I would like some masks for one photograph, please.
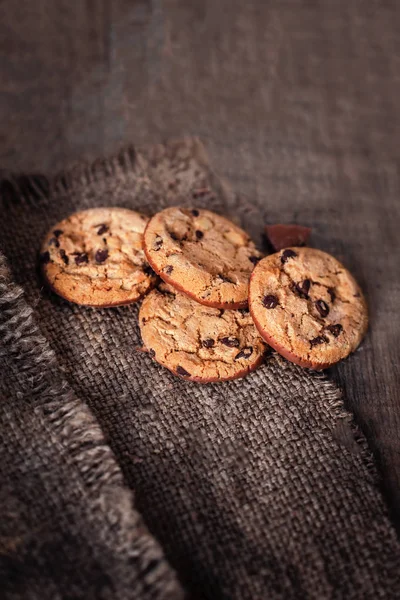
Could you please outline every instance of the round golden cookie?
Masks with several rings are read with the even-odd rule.
[[[217,309],[201,305],[167,284],[161,284],[159,290],[153,290],[144,300],[139,311],[139,324],[144,345],[154,359],[180,377],[199,382],[215,382],[243,377],[262,363],[265,346],[252,321],[248,309],[230,310]]]
[[[202,304],[214,307],[233,309],[247,306],[249,277],[255,265],[261,257],[254,244],[244,231],[225,218],[207,210],[172,207],[164,210],[152,217],[146,228],[144,236],[144,248],[149,263],[162,279]]]
[[[156,277],[146,260],[143,249],[143,233],[149,219],[144,215],[124,208],[95,208],[73,214],[56,225],[48,232],[41,249],[40,260],[44,277],[53,290],[68,301],[83,305],[105,307],[120,305],[135,302],[153,287]]]
[[[250,281],[249,308],[255,324],[265,341],[285,358],[301,366],[316,369],[324,369],[346,357],[357,348],[367,330],[368,316],[366,302],[358,285],[350,273],[331,255],[316,249],[293,247],[271,255],[261,260],[254,270]]]

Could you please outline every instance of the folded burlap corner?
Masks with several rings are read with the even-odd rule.
[[[185,587],[195,598],[220,599],[321,598],[400,598],[400,547],[377,485],[377,476],[364,440],[344,410],[340,390],[327,378],[301,369],[272,354],[260,369],[243,380],[204,385],[179,380],[135,348],[140,344],[136,306],[96,310],[69,304],[44,289],[36,270],[36,254],[46,230],[72,211],[95,206],[122,206],[150,213],[171,204],[207,207],[227,215],[256,235],[263,221],[262,208],[238,199],[212,172],[202,145],[193,138],[136,152],[129,148],[113,159],[78,167],[51,181],[44,177],[6,177],[1,186],[0,261],[0,478],[0,579],[5,598],[181,598]]]

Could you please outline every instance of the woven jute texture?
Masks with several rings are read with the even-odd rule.
[[[79,167],[50,181],[44,177],[10,177],[2,183],[0,241],[3,254],[0,265],[0,454],[0,570],[2,598],[182,598],[186,587],[193,598],[218,599],[330,598],[367,599],[400,597],[400,548],[378,488],[377,476],[364,440],[344,410],[340,390],[325,377],[300,369],[271,353],[262,367],[244,380],[204,385],[181,381],[136,349],[141,345],[136,306],[97,310],[70,305],[44,288],[36,269],[38,248],[47,229],[73,211],[95,206],[122,206],[151,213],[173,203],[214,209],[255,230],[261,217],[257,207],[238,199],[213,173],[202,145],[195,139],[187,139],[135,152],[131,147],[114,158]]]

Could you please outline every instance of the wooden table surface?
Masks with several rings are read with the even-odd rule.
[[[125,144],[157,142],[168,137],[195,134],[204,141],[217,172],[227,179],[235,190],[262,208],[267,222],[297,222],[314,227],[313,244],[340,257],[359,280],[369,299],[371,327],[364,344],[356,354],[330,371],[345,391],[347,404],[368,439],[380,467],[384,491],[396,522],[400,526],[400,440],[399,321],[400,288],[399,247],[400,203],[399,165],[400,153],[400,6],[397,1],[315,0],[80,0],[0,1],[0,115],[0,169],[52,173],[78,160],[113,153]]]

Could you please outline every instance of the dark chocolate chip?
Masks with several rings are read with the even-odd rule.
[[[325,318],[329,313],[329,307],[326,302],[320,299],[315,302],[315,304],[316,308],[321,316],[321,317]]]
[[[223,309],[219,309],[220,312],[219,313],[218,317],[222,317],[224,314],[225,310]]]
[[[105,233],[109,230],[109,227],[105,224],[101,224],[99,227],[98,225],[99,229],[97,231],[97,235],[101,235]]]
[[[204,233],[200,230],[196,230],[195,234],[197,239],[200,240],[204,237]]]
[[[293,291],[294,291],[302,298],[308,299],[309,297],[308,293],[310,288],[311,283],[309,279],[305,279],[302,283],[297,283],[294,287]]]
[[[167,275],[171,274],[173,270],[173,266],[171,265],[167,265],[163,270]]]
[[[249,313],[249,309],[247,308],[242,308],[237,310],[241,313],[242,316],[247,316]]]
[[[143,271],[146,275],[150,276],[154,276],[156,275],[154,271],[150,266],[151,265],[146,265],[143,267]]]
[[[58,248],[60,247],[60,243],[56,237],[52,237],[49,241],[48,243],[49,247],[50,245],[54,245],[57,249]]]
[[[47,251],[44,252],[39,255],[39,257],[40,263],[45,264],[47,264],[50,260],[50,253]]]
[[[211,348],[214,347],[215,343],[215,340],[211,338],[208,338],[202,341],[202,345],[207,348]]]
[[[63,230],[57,229],[52,231],[54,232],[53,233],[56,238],[57,238],[61,235],[63,234]]]
[[[199,215],[199,211],[196,209],[192,209],[191,212],[193,216],[198,217]]]
[[[178,365],[176,370],[177,374],[188,377],[190,377],[190,373],[186,371],[183,367],[179,366]]]
[[[170,231],[169,234],[171,238],[175,241],[178,241],[179,239],[177,235],[172,231]]]
[[[155,353],[154,349],[152,349],[150,348],[148,352],[149,356],[152,358],[154,358],[156,353]]]
[[[287,250],[284,250],[281,256],[281,263],[283,264],[285,263],[291,258],[297,257],[297,253],[290,249],[285,249]]]
[[[268,294],[270,295],[265,295],[262,301],[263,306],[268,309],[274,309],[279,303],[279,302],[278,298],[274,295]]]
[[[335,301],[336,297],[335,293],[333,288],[328,288],[328,291],[327,289],[329,296],[330,294],[331,302],[333,303]]]
[[[85,263],[88,263],[88,256],[87,254],[83,252],[84,253],[76,253],[75,258],[75,262],[77,265]]]
[[[69,263],[69,257],[67,255],[65,250],[64,249],[60,249],[60,256],[61,258],[67,266]]]
[[[326,328],[334,337],[338,337],[340,334],[343,328],[341,324],[333,324],[326,327]]]
[[[159,251],[161,248],[163,244],[163,240],[162,237],[157,234],[156,237],[153,247],[154,251]]]
[[[311,346],[312,347],[325,343],[329,342],[329,340],[324,336],[317,336],[317,337],[309,341]]]
[[[96,251],[95,256],[95,261],[100,264],[100,263],[104,263],[107,260],[108,256],[108,250],[106,249],[100,249]]]
[[[250,256],[249,259],[250,262],[255,265],[261,260],[261,257],[254,256]]]
[[[251,356],[253,352],[253,348],[251,346],[243,348],[235,357],[235,361],[236,360],[243,358],[247,359]]]
[[[220,339],[221,343],[229,347],[239,347],[240,343],[239,339],[231,336],[229,337],[225,337]]]

